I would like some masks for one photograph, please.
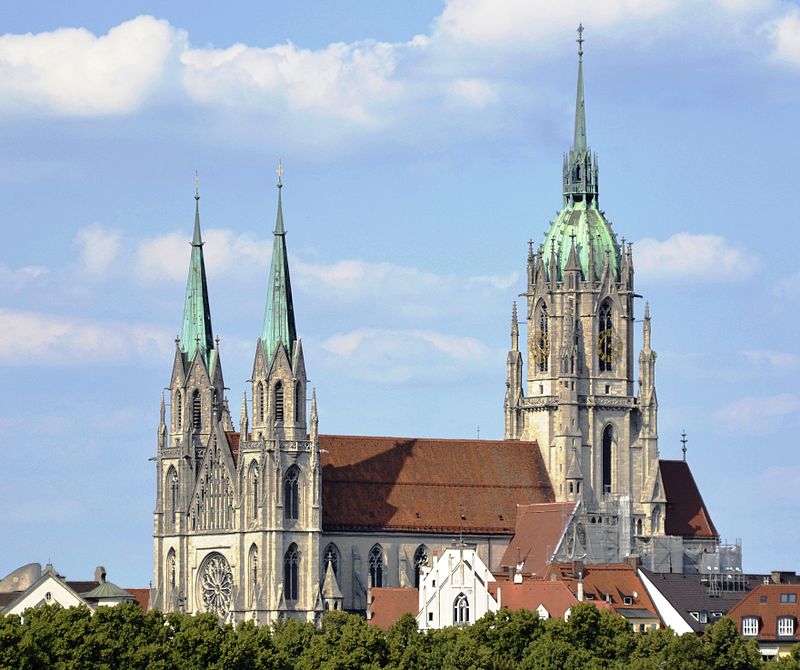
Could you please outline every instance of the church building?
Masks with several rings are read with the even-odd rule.
[[[157,439],[153,606],[165,611],[213,612],[226,620],[250,619],[263,623],[289,617],[315,622],[327,610],[365,611],[370,587],[417,587],[429,567],[459,536],[467,541],[491,572],[513,570],[543,535],[525,521],[554,517],[517,511],[563,502],[560,525],[545,549],[548,560],[610,563],[636,554],[651,571],[697,572],[738,559],[725,551],[685,461],[659,460],[655,368],[649,307],[645,304],[636,378],[634,261],[631,245],[619,241],[599,203],[598,157],[588,147],[584,104],[582,35],[580,31],[574,142],[564,158],[562,208],[539,246],[529,243],[524,306],[527,335],[521,351],[518,306],[513,305],[504,407],[505,433],[503,441],[320,435],[316,393],[309,389],[302,343],[294,313],[279,167],[276,220],[263,326],[256,334],[250,388],[243,396],[237,431],[230,413],[218,341],[213,334],[199,213],[199,193],[195,192],[195,217],[181,335],[177,340],[167,400],[163,398]]]

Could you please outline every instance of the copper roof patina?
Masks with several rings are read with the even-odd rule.
[[[283,186],[281,179],[282,169],[279,165],[277,218],[275,227],[262,338],[266,363],[269,367],[278,348],[282,343],[291,361],[294,344],[297,339],[286,244],[286,233],[283,220],[281,191]]]

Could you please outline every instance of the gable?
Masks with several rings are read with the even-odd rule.
[[[660,460],[659,465],[666,503],[665,534],[687,537],[712,538],[718,537],[718,533],[713,523],[686,461]]]

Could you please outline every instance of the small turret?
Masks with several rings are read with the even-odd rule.
[[[248,440],[249,424],[247,406],[247,396],[246,391],[243,394],[243,396],[240,417],[240,428],[241,440]]]

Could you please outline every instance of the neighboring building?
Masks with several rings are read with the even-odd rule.
[[[177,340],[167,403],[162,397],[156,457],[157,489],[154,519],[154,606],[167,611],[214,612],[224,619],[267,622],[288,616],[314,622],[327,608],[366,612],[369,589],[416,587],[433,554],[445,555],[454,536],[467,538],[475,558],[490,572],[517,564],[517,545],[526,544],[522,569],[538,574],[551,560],[614,563],[637,553],[646,566],[659,570],[697,570],[699,557],[720,563],[719,538],[686,464],[659,460],[654,365],[649,308],[645,307],[637,389],[634,377],[634,278],[632,245],[620,244],[599,204],[597,160],[586,141],[581,40],[574,140],[564,164],[563,208],[537,252],[530,246],[527,269],[527,382],[524,386],[517,313],[513,306],[505,408],[505,440],[497,441],[319,435],[316,395],[310,391],[293,305],[279,171],[277,212],[263,326],[255,338],[250,394],[243,397],[238,432],[234,426],[225,392],[219,343],[213,335],[200,224],[198,192],[181,335]],[[547,541],[526,529],[516,510],[544,503],[571,510],[562,520],[560,511]]]
[[[568,564],[551,564],[548,577],[564,582],[580,601],[605,604],[613,613],[623,616],[635,632],[643,632],[661,627],[662,623],[644,585],[638,575],[636,559],[631,558],[628,563],[603,565],[599,564],[588,564],[578,561]]]
[[[762,655],[767,658],[785,655],[799,642],[798,623],[800,619],[800,584],[770,583],[757,586],[729,611],[728,615],[736,624],[740,633],[744,636],[756,639]]]
[[[21,567],[11,573],[0,581],[0,614],[22,614],[26,609],[58,604],[65,608],[84,605],[92,609],[128,602],[138,602],[147,611],[149,589],[124,590],[107,580],[105,568],[98,566],[95,571],[95,581],[77,581],[67,580],[56,572],[52,565],[48,564],[43,571],[39,563],[32,563]]]
[[[490,591],[495,597],[499,606],[504,607],[512,611],[524,609],[537,613],[540,619],[558,618],[568,620],[571,610],[579,601],[575,595],[564,582],[558,581],[535,579],[520,579],[513,581],[497,581],[490,585]]]
[[[713,572],[704,574],[682,573],[659,573],[640,568],[639,575],[655,607],[665,626],[673,629],[676,633],[681,634],[690,632],[703,633],[708,625],[713,624],[725,615],[747,595],[755,585],[761,584],[763,577],[755,575],[745,575],[739,571]]]
[[[475,547],[462,542],[458,543],[447,549],[434,562],[430,569],[423,569],[419,587],[419,604],[417,616],[417,623],[420,630],[442,628],[455,625],[466,625],[478,620],[488,612],[496,612],[500,606],[490,592],[490,587],[496,580],[488,568],[478,555]]]

